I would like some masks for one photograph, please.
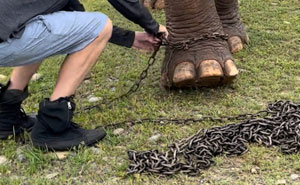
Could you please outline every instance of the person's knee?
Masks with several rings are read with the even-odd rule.
[[[113,28],[112,21],[109,19],[108,19],[104,28],[100,34],[99,33],[99,37],[101,37],[106,40],[108,41],[111,37]]]
[[[111,38],[113,29],[113,25],[111,20],[109,19],[108,18],[107,24],[109,35],[109,40]]]

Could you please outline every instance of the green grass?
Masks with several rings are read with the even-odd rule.
[[[101,111],[92,111],[75,116],[75,121],[80,122],[86,128],[92,128],[130,119],[153,118],[162,117],[196,117],[200,115],[220,116],[225,115],[235,115],[243,113],[253,113],[263,109],[270,102],[281,99],[300,102],[300,9],[298,0],[242,0],[240,4],[243,21],[247,26],[247,30],[252,42],[244,50],[234,56],[241,73],[233,85],[211,89],[207,89],[167,92],[159,88],[160,69],[164,54],[163,48],[158,55],[158,60],[150,72],[150,76],[144,81],[141,89],[130,97],[114,103],[112,108],[105,108]],[[294,182],[290,178],[291,174],[300,174],[300,155],[282,155],[277,148],[265,148],[251,144],[249,153],[238,157],[227,157],[221,156],[216,158],[216,165],[205,171],[197,177],[190,177],[180,174],[170,178],[164,178],[156,176],[140,175],[126,176],[126,169],[128,164],[126,150],[162,149],[174,141],[191,135],[201,128],[206,128],[227,123],[204,122],[200,124],[189,126],[170,125],[164,126],[148,123],[131,127],[124,127],[126,133],[117,137],[112,134],[113,130],[107,130],[108,136],[97,145],[100,149],[97,153],[91,148],[82,148],[78,151],[72,152],[66,159],[60,160],[52,153],[44,153],[32,147],[28,138],[25,144],[17,143],[12,140],[0,141],[0,156],[6,156],[9,160],[7,164],[0,166],[0,184],[275,184],[279,180],[285,179],[289,184],[300,184],[300,180]],[[145,67],[149,55],[141,53],[132,49],[128,49],[109,44],[107,48],[92,71],[90,83],[81,85],[76,98],[78,110],[89,104],[86,97],[91,94],[104,98],[111,98],[127,91]],[[29,89],[32,95],[26,101],[24,106],[27,112],[37,111],[39,100],[50,96],[63,57],[53,57],[45,61],[39,71],[43,75],[42,79],[31,83]],[[106,13],[113,20],[114,24],[134,30],[142,29],[122,18],[105,0],[84,0],[83,2],[89,11],[100,11]],[[153,15],[161,23],[165,22],[164,13],[159,11],[153,11]],[[161,139],[154,144],[147,139],[156,133],[162,134]],[[11,69],[1,68],[0,74],[9,75]],[[20,153],[27,157],[25,161],[20,162],[17,157]],[[46,175],[58,173],[53,179],[47,179]],[[258,173],[250,173],[255,168]]]

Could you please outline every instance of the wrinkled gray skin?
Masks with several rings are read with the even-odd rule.
[[[249,42],[238,12],[238,0],[140,0],[149,8],[156,8],[160,9],[165,7],[167,22],[167,27],[170,33],[170,37],[169,38],[170,42],[178,42],[197,37],[207,34],[215,33],[226,34],[230,37],[237,36],[241,39],[244,44]],[[169,47],[166,48],[166,54],[162,69],[162,75],[161,82],[162,86],[169,88],[173,86],[172,81],[175,68],[180,62],[189,62],[193,63],[196,70],[203,60],[216,60],[224,69],[224,62],[229,59],[233,60],[230,52],[228,51],[232,50],[225,40],[219,39],[209,39],[198,43],[198,45],[187,50],[173,50]]]
[[[242,22],[241,22],[239,13],[238,8],[239,10],[238,0],[215,0],[216,8],[222,24],[224,32],[230,37],[236,36],[240,37],[243,43],[246,44],[248,43],[248,38]]]
[[[243,43],[248,43],[248,39],[243,25],[240,19],[239,13],[238,10],[238,0],[215,0],[216,9],[219,16],[225,33],[229,35],[229,37],[236,36],[240,37]],[[146,7],[153,9],[161,9],[165,8],[164,3],[165,0],[140,0],[141,2],[145,4]]]
[[[187,39],[199,37],[205,34],[219,33],[224,35],[223,27],[217,12],[215,2],[211,0],[165,0],[165,7],[167,26],[169,33],[169,41],[174,42],[183,41]],[[172,81],[175,68],[180,62],[191,62],[195,67],[197,69],[202,61],[209,60],[217,60],[221,66],[224,67],[224,62],[229,59],[233,60],[226,40],[218,39],[209,39],[201,41],[194,47],[187,50],[173,50],[169,47],[166,48],[166,54],[162,69],[161,85],[168,88],[173,86]]]

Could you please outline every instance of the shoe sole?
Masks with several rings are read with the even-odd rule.
[[[74,142],[72,140],[66,141],[57,142],[41,143],[40,142],[35,140],[36,139],[32,139],[33,146],[42,150],[49,151],[49,150],[60,151],[72,150],[75,149],[75,150],[79,148],[78,147],[82,145],[87,146],[91,146],[97,143],[101,140],[106,136],[106,134],[103,130],[103,134],[96,138],[92,141],[88,143],[84,143],[74,144]]]

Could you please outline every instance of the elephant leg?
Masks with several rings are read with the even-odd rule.
[[[222,23],[223,28],[225,33],[229,35],[229,38],[228,42],[230,49],[232,53],[235,53],[243,49],[244,45],[248,43],[249,39],[247,35],[243,24],[240,19],[240,16],[238,10],[239,9],[238,0],[215,0],[215,2],[218,14]]]
[[[167,24],[167,27],[169,31],[169,36],[168,40],[169,44],[166,48],[165,59],[162,68],[162,73],[161,84],[165,87],[177,87],[216,86],[233,80],[238,74],[238,70],[234,62],[228,47],[227,41],[220,37],[212,37],[212,35],[224,34],[220,20],[216,10],[215,2],[210,0],[165,0],[165,8]],[[177,45],[184,45],[187,47],[178,48]],[[205,39],[202,38],[206,35],[210,35]]]

